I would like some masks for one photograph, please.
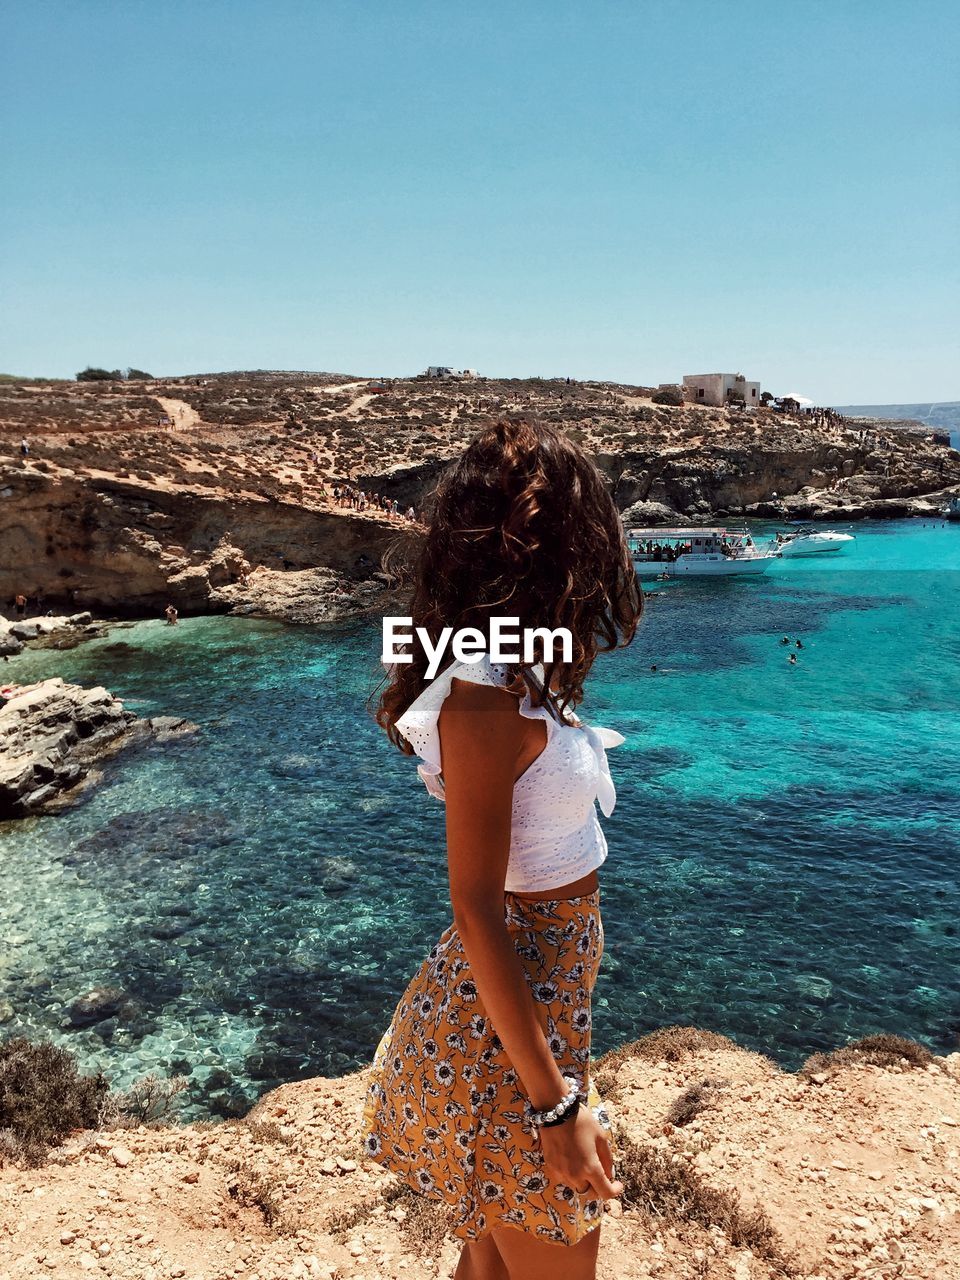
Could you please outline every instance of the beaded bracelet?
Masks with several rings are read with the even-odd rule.
[[[569,1108],[559,1114],[555,1119],[543,1121],[538,1128],[559,1126],[575,1119],[580,1107],[580,1097],[576,1096]]]
[[[581,1097],[577,1081],[570,1077],[564,1076],[563,1082],[568,1091],[562,1099],[550,1109],[539,1111],[534,1110],[528,1106],[528,1118],[534,1127],[548,1127],[566,1120],[579,1109]]]

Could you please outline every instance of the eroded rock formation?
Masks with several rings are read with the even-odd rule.
[[[31,685],[5,687],[6,698],[0,705],[0,820],[26,816],[62,807],[76,797],[81,784],[89,784],[97,775],[97,766],[124,748],[151,739],[163,739],[191,731],[197,727],[180,718],[158,717],[142,720],[124,707],[122,702],[103,687],[87,689],[53,678]]]

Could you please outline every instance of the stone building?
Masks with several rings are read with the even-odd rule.
[[[446,380],[455,379],[474,380],[480,378],[476,369],[466,368],[460,370],[447,366],[429,366],[421,377],[436,378]]]
[[[683,381],[684,399],[689,403],[719,406],[741,402],[747,407],[757,407],[761,401],[760,383],[747,381],[744,375],[740,374],[709,373],[711,374],[684,375]]]

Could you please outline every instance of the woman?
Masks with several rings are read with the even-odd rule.
[[[573,713],[596,654],[632,640],[643,604],[618,514],[600,472],[575,444],[552,428],[527,422],[499,422],[480,433],[440,481],[418,567],[411,610],[414,628],[424,628],[434,644],[444,627],[488,629],[491,616],[519,618],[520,627],[568,628],[573,639],[569,659],[525,665],[453,662],[428,682],[426,654],[417,645],[409,663],[395,664],[376,716],[394,744],[422,759],[418,770],[430,793],[445,801],[449,884],[454,919],[411,981],[375,1054],[364,1116],[365,1152],[422,1192],[453,1206],[455,1232],[464,1242],[456,1280],[593,1280],[604,1200],[619,1195],[608,1139],[609,1122],[590,1078],[590,998],[603,948],[597,868],[607,855],[593,801],[610,814],[615,798],[604,749],[624,741],[620,734],[582,725]]]

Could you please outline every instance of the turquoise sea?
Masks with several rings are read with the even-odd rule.
[[[900,522],[851,526],[857,543],[841,557],[782,562],[758,580],[659,583],[634,646],[599,660],[583,716],[626,733],[627,743],[609,755],[620,798],[606,829],[612,853],[601,873],[607,950],[595,1000],[594,1047],[599,1052],[660,1025],[679,1022],[714,1028],[793,1066],[809,1053],[881,1029],[913,1036],[944,1052],[958,1046],[960,1018],[960,526]],[[137,750],[109,766],[106,783],[66,814],[0,826],[0,1001],[13,1010],[0,1033],[52,1037],[122,1086],[148,1071],[188,1075],[187,1114],[233,1114],[280,1080],[346,1071],[368,1059],[404,985],[448,920],[441,807],[426,796],[411,762],[389,748],[364,709],[378,674],[379,630],[370,624],[335,632],[229,618],[196,618],[173,629],[153,621],[126,626],[69,653],[29,651],[4,666],[4,678],[26,680],[54,674],[116,690],[138,713],[187,715],[202,727],[192,740]],[[71,1001],[98,984],[128,994],[123,1014],[78,1031],[64,1026]]]

